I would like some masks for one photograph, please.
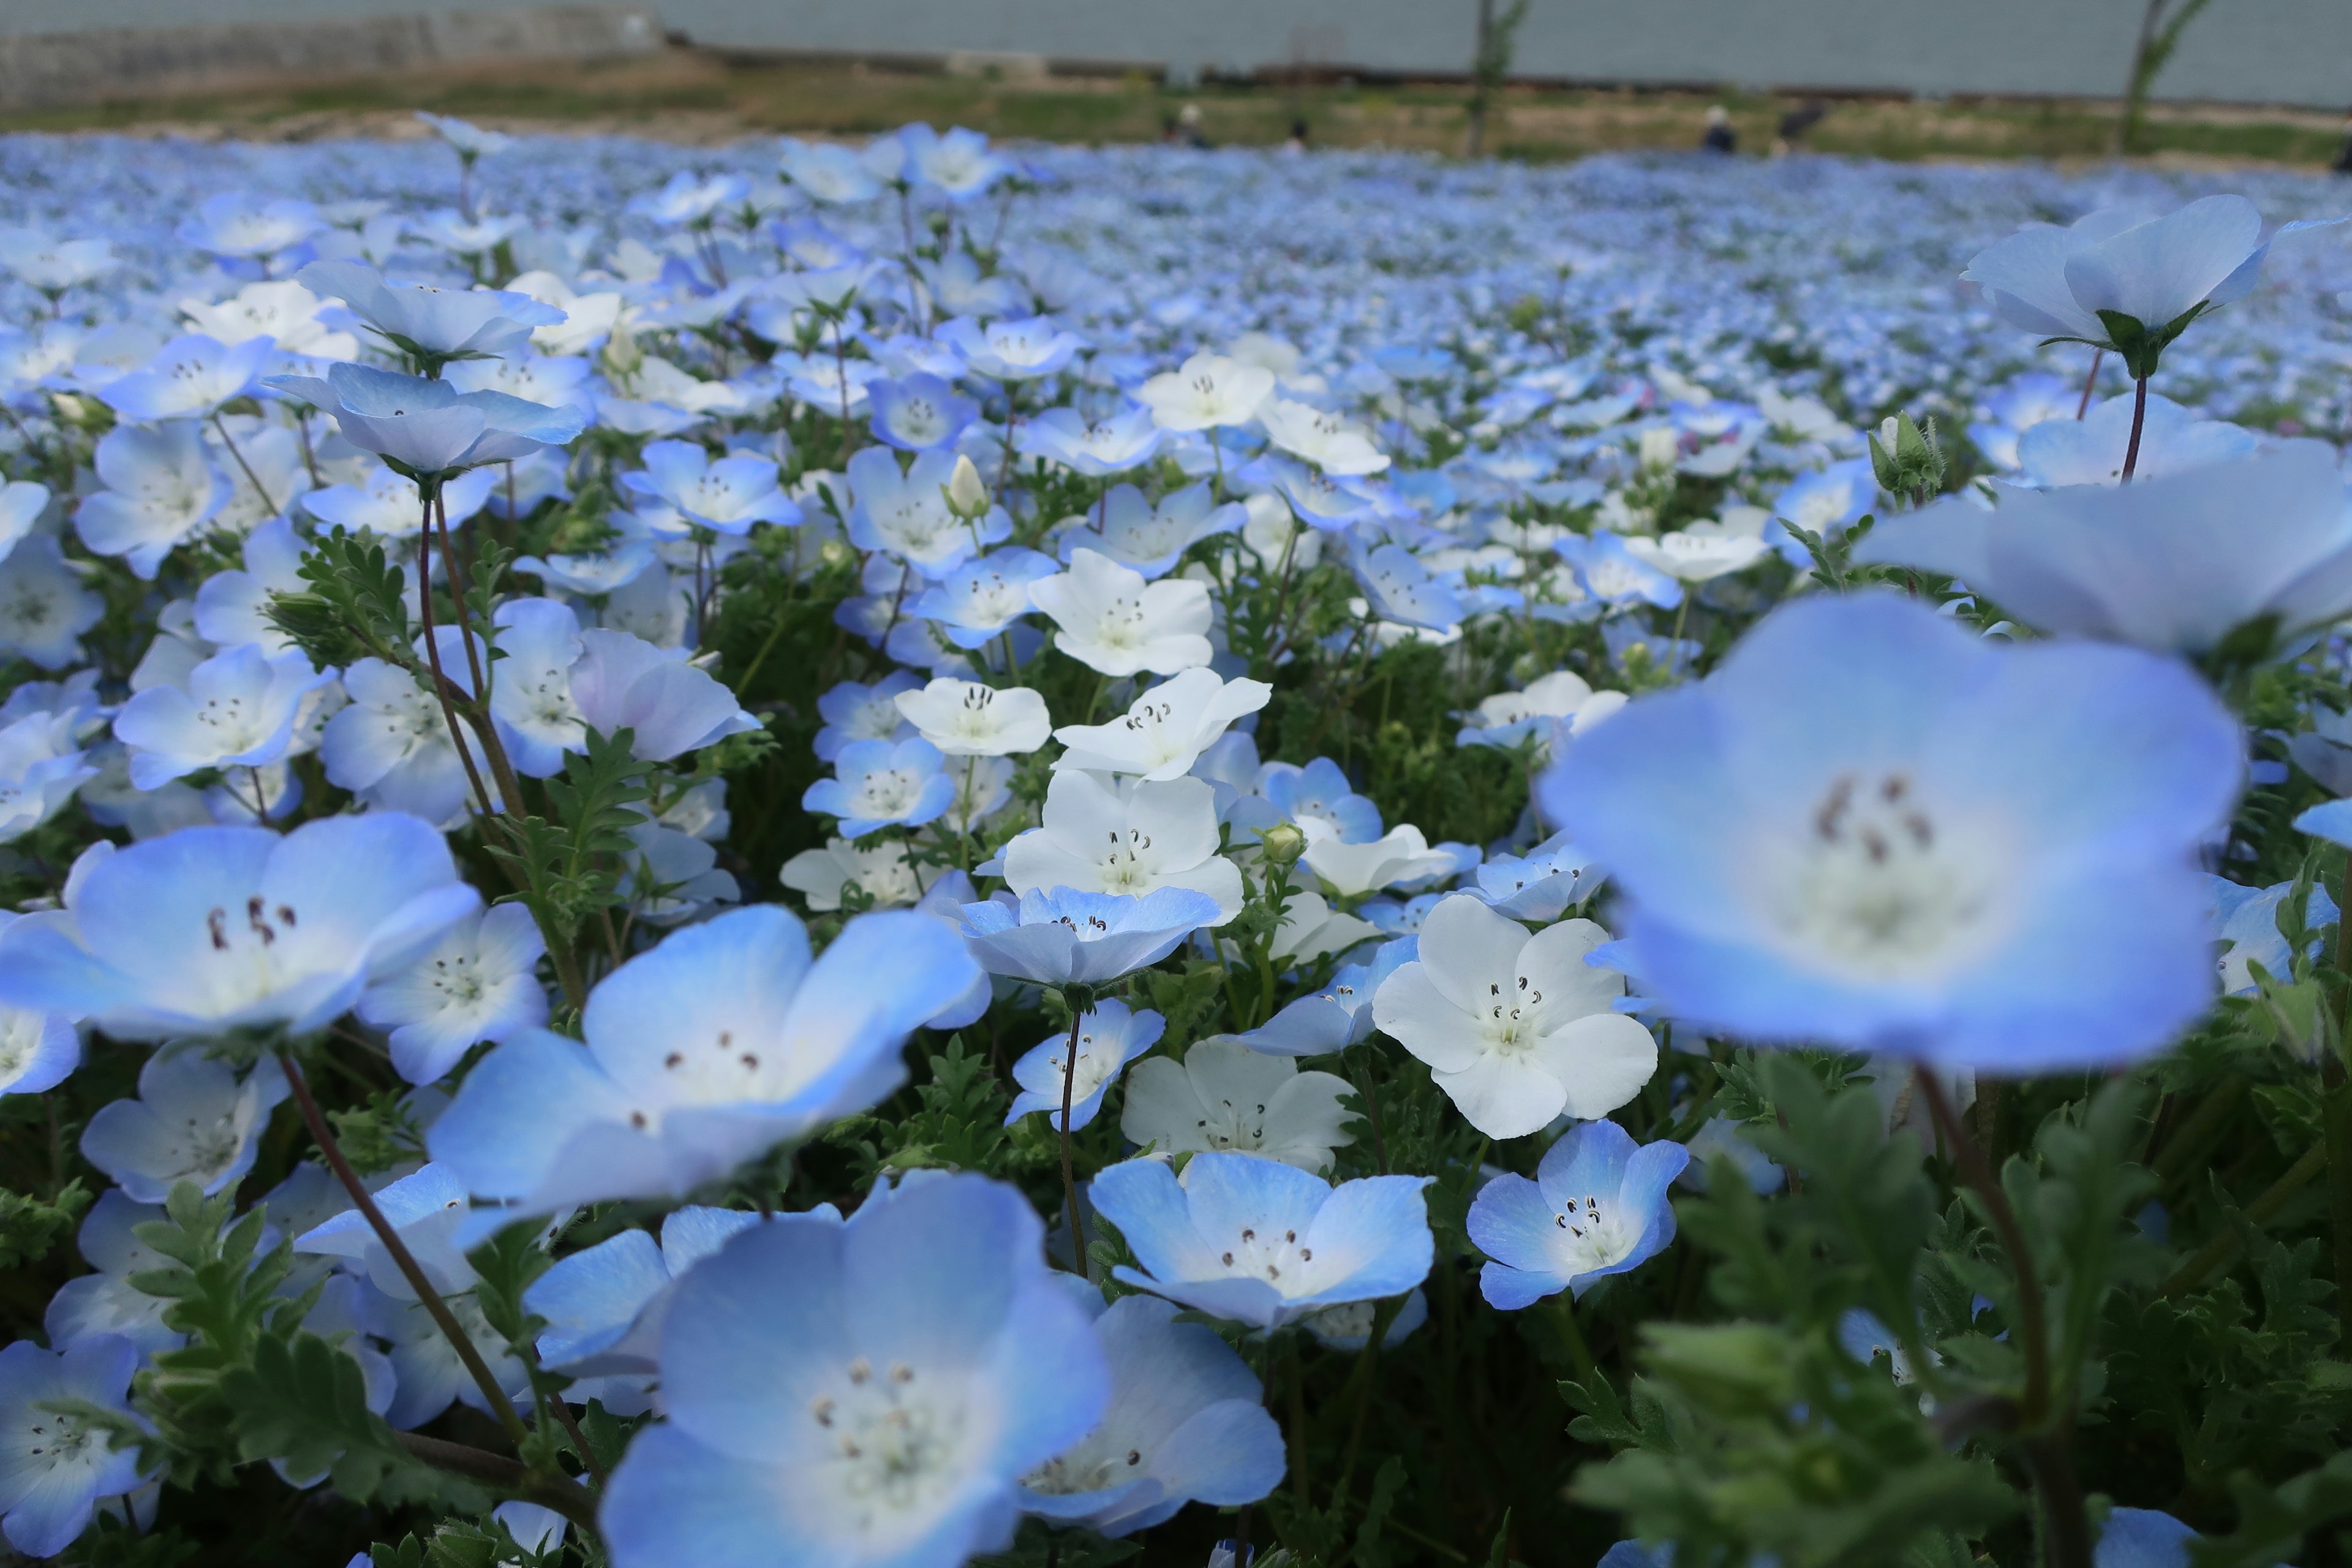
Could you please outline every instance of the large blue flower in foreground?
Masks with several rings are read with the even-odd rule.
[[[257,827],[195,826],[79,862],[66,887],[63,910],[19,919],[0,934],[0,1004],[86,1018],[119,1039],[215,1038],[234,1030],[282,1026],[297,1034],[323,1028],[353,1005],[368,982],[405,965],[480,904],[478,894],[457,879],[454,860],[440,833],[416,817],[387,812],[314,820],[285,837]]]
[[[2194,675],[2178,664],[2130,649],[2094,645],[1987,643],[1902,597],[1875,594],[1805,601],[1767,618],[1706,681],[1640,700],[1579,742],[1540,784],[1542,805],[1618,879],[1628,965],[1672,1014],[1697,1025],[1768,1041],[1814,1041],[2013,1075],[2123,1062],[2160,1048],[2211,1002],[2215,982],[2199,847],[2227,821],[2243,767],[2238,726]]]
[[[1510,1173],[1499,1175],[1483,1186],[1466,1219],[1469,1237],[1491,1259],[1481,1271],[1482,1294],[1499,1310],[1514,1310],[1568,1288],[1580,1297],[1601,1278],[1631,1270],[1663,1250],[1675,1237],[1675,1223],[1667,1191],[1689,1162],[1685,1145],[1664,1140],[1639,1146],[1622,1127],[1606,1120],[1575,1125],[1546,1152],[1534,1181]]]
[[[680,1196],[782,1142],[877,1101],[906,1077],[899,1048],[908,1035],[963,994],[981,974],[946,923],[913,910],[859,916],[814,961],[804,927],[780,906],[737,910],[677,933],[614,971],[592,993],[583,1016],[584,1045],[541,1029],[523,1030],[482,1059],[427,1137],[433,1158],[456,1169],[477,1197],[497,1200],[514,1215],[551,1213],[568,1205],[623,1197]]]
[[[1016,1481],[1083,1440],[1106,1413],[1111,1381],[1087,1315],[1045,1271],[1041,1223],[1019,1192],[973,1174],[934,1177],[873,1194],[845,1224],[794,1215],[748,1229],[682,1278],[663,1315],[659,1355],[667,1423],[641,1433],[613,1476],[601,1515],[616,1568],[763,1568],[803,1563],[841,1568],[945,1568],[1008,1543],[1020,1509]]]
[[[1194,1309],[1263,1329],[1280,1327],[1325,1306],[1402,1295],[1423,1281],[1434,1255],[1422,1190],[1432,1177],[1375,1175],[1333,1185],[1293,1165],[1249,1154],[1203,1152],[1191,1159],[1181,1181],[1167,1161],[1133,1159],[1104,1170],[1090,1186],[1094,1207],[1118,1228],[1144,1270],[1118,1267],[1118,1279]]]

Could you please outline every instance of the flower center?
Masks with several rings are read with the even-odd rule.
[[[1617,1263],[1632,1253],[1639,1235],[1626,1225],[1626,1217],[1617,1205],[1589,1194],[1556,1213],[1556,1228],[1551,1237],[1552,1249],[1562,1274],[1570,1278]]]
[[[1811,815],[1810,834],[1790,884],[1787,928],[1799,942],[1835,965],[1871,980],[1895,981],[1921,978],[1948,967],[1958,950],[1976,945],[1988,933],[1995,873],[1980,856],[1957,853],[1905,773],[1891,771],[1874,779],[1841,773]]]
[[[840,1491],[861,1531],[871,1531],[893,1516],[912,1512],[938,1500],[952,1486],[964,1420],[962,1411],[950,1402],[926,1397],[930,1393],[912,1367],[901,1362],[879,1371],[862,1356],[849,1363],[839,1394],[816,1396],[809,1405],[810,1418],[830,1436]]]

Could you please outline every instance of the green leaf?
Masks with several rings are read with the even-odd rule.
[[[296,1478],[327,1475],[340,1494],[356,1502],[421,1503],[463,1512],[483,1512],[490,1500],[471,1482],[425,1465],[408,1455],[386,1423],[368,1409],[364,1376],[357,1362],[341,1348],[306,1331],[259,1341],[248,1365],[230,1369],[221,1379],[223,1394],[236,1413],[239,1453],[245,1460],[277,1459]]]
[[[51,1200],[0,1188],[0,1270],[13,1270],[41,1261],[72,1230],[93,1199],[78,1177],[67,1184]]]

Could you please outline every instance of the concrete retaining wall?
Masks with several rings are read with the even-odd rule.
[[[0,108],[51,108],[117,99],[215,91],[290,79],[331,78],[514,60],[587,60],[648,52],[663,47],[657,14],[644,8],[590,5],[550,5],[425,14],[231,20],[189,25],[0,35]],[[7,0],[8,20],[15,21],[23,0]],[[175,4],[171,14],[184,16],[200,6]]]

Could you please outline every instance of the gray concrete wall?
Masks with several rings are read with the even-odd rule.
[[[1532,0],[1515,68],[1528,76],[1585,80],[2095,96],[2117,92],[2144,0]],[[1475,0],[654,0],[665,23],[702,43],[739,48],[933,55],[988,50],[1157,66],[1255,68],[1297,61],[1389,71],[1461,70],[1470,53]],[[2352,105],[2352,0],[2215,0],[2189,30],[2158,94],[2174,99],[2336,106]],[[407,13],[416,0],[0,0],[0,35],[200,24],[290,24]],[[530,0],[475,0],[471,13],[513,12]]]

